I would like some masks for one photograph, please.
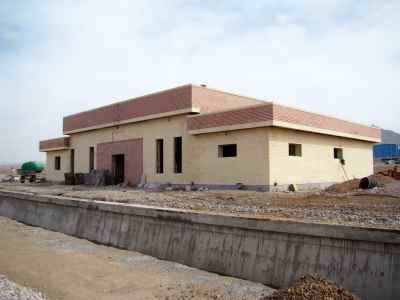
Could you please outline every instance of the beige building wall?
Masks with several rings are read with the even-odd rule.
[[[270,177],[269,184],[274,186],[274,182],[279,185],[294,184],[326,183],[339,182],[355,178],[359,178],[373,174],[373,164],[372,143],[332,136],[273,127],[269,132],[269,165]],[[302,157],[297,157],[288,155],[289,143],[302,144]],[[334,159],[333,152],[334,147],[343,148],[343,157],[345,160],[345,166],[341,164],[339,159]]]
[[[367,176],[373,173],[372,143],[326,135],[273,127],[256,128],[195,135],[188,134],[187,127],[186,115],[181,115],[85,132],[72,134],[70,139],[71,149],[75,149],[75,173],[89,173],[89,148],[101,143],[127,140],[135,138],[143,138],[143,170],[147,182],[168,182],[174,184],[188,184],[233,185],[237,183],[256,186],[266,186],[294,184],[330,183]],[[56,181],[63,181],[65,173],[70,171],[70,154],[69,150],[47,152],[48,179]],[[181,174],[174,174],[174,148],[173,137],[181,136],[183,140],[183,169]],[[160,138],[164,139],[164,174],[156,174],[156,141]],[[237,144],[237,157],[231,157],[223,158],[218,156],[218,145]],[[302,144],[302,157],[292,157],[288,155],[288,143]],[[343,167],[338,160],[333,157],[333,147],[342,148],[346,163]],[[54,159],[57,155],[61,156],[62,167],[60,171],[54,170]]]
[[[224,133],[217,133],[193,136],[187,133],[186,124],[186,115],[178,116],[147,121],[115,127],[74,134],[71,135],[71,148],[75,150],[75,173],[89,173],[89,149],[92,145],[96,149],[97,144],[106,142],[127,140],[135,138],[143,138],[143,150],[144,156],[143,167],[147,182],[167,182],[175,184],[188,184],[192,182],[199,184],[207,184],[230,185],[238,183],[257,185],[265,185],[267,181],[266,129],[253,129]],[[181,174],[174,173],[174,137],[182,136],[182,155],[183,169]],[[156,174],[156,139],[164,139],[164,174]],[[237,143],[238,151],[238,156],[231,158],[218,158],[218,145]]]
[[[143,138],[143,157],[144,155],[143,166],[144,174],[148,182],[159,182],[184,183],[188,181],[191,175],[193,160],[190,154],[190,139],[194,137],[187,135],[186,124],[186,116],[176,116],[174,117],[145,121],[138,123],[128,124],[115,127],[74,134],[71,135],[71,148],[75,149],[75,172],[89,173],[89,148],[98,144],[107,142],[128,140],[135,138]],[[183,140],[183,172],[180,174],[174,174],[173,145],[173,138],[181,136]],[[164,174],[156,174],[156,139],[164,139]],[[95,150],[95,162],[97,154]]]
[[[58,151],[53,151],[47,152],[46,159],[46,168],[45,170],[46,174],[46,178],[51,181],[58,181],[60,182],[65,180],[64,174],[70,172],[70,150],[56,150]],[[61,160],[61,169],[59,170],[55,170],[55,157],[56,157],[59,156]]]
[[[237,183],[242,183],[248,185],[260,185],[265,186],[268,181],[267,132],[266,128],[251,129],[239,130],[227,132],[202,134],[194,136],[193,140],[192,155],[194,162],[194,167],[193,182],[201,184],[233,185]],[[237,157],[218,157],[218,146],[224,144],[237,144]]]

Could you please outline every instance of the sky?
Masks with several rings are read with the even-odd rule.
[[[276,102],[365,124],[400,131],[400,1],[336,0],[249,1],[235,0],[225,1],[197,0],[175,1],[159,0],[145,1],[57,0],[0,0],[0,132],[2,136],[0,143],[0,164],[21,162],[29,160],[44,160],[44,154],[38,152],[38,140],[62,136],[62,117],[70,114],[153,92],[185,84],[207,84],[209,87]]]

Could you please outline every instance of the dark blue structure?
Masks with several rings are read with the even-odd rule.
[[[373,146],[373,153],[374,159],[391,158],[400,158],[400,144],[378,144]]]

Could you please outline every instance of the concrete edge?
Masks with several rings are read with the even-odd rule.
[[[400,230],[394,229],[385,229],[326,224],[308,223],[290,220],[265,218],[253,216],[239,216],[228,214],[199,212],[187,210],[140,205],[136,205],[101,201],[80,199],[49,195],[38,195],[31,193],[4,190],[0,190],[0,196],[30,201],[89,209],[147,217],[170,220],[177,222],[213,225],[227,227],[234,227],[244,229],[291,234],[295,234],[328,238],[352,240],[393,244],[400,244]]]

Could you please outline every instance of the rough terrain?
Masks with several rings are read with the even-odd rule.
[[[1,183],[0,189],[14,190],[44,194],[59,195],[76,198],[126,203],[209,212],[272,218],[289,219],[297,221],[383,228],[400,229],[400,191],[389,195],[382,193],[380,188],[366,192],[362,192],[357,190],[332,193],[319,191],[287,193],[240,191],[210,191],[196,192],[174,191],[152,192],[140,190],[111,187],[94,188],[82,186],[48,185],[7,183]],[[399,186],[400,181],[395,181],[395,187]]]
[[[0,273],[5,275],[11,280],[21,285],[30,287],[45,294],[51,300],[61,300],[66,299],[83,300],[92,299],[101,300],[110,299],[114,300],[125,299],[245,299],[258,299],[262,296],[270,294],[273,290],[263,285],[230,277],[226,277],[192,268],[180,264],[160,260],[137,252],[121,250],[115,248],[98,245],[85,240],[75,238],[63,234],[25,225],[0,216]]]

